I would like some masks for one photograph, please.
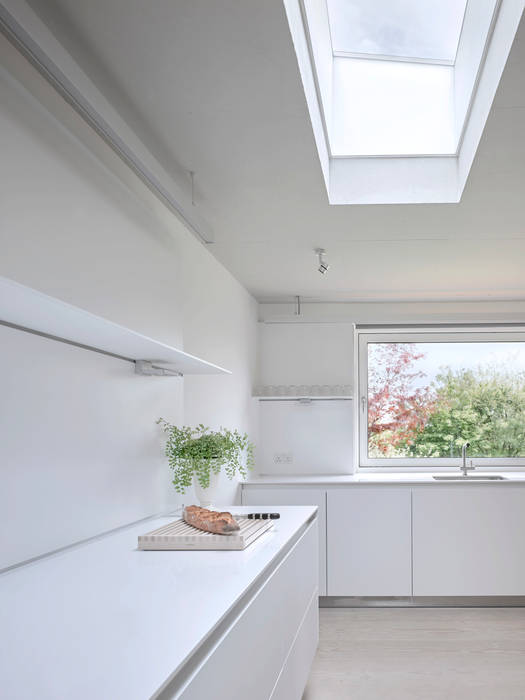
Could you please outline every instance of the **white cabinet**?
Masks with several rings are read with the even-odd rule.
[[[236,618],[213,646],[211,653],[199,664],[183,689],[168,686],[159,696],[159,700],[201,700],[211,695],[217,700],[229,700],[245,698],[253,700],[301,700],[318,643],[318,608],[316,548],[317,526],[315,519],[293,548],[251,600],[244,603]]]
[[[176,700],[202,700],[211,696],[215,700],[301,700],[318,640],[318,539],[316,509],[309,507],[280,508],[281,518],[276,526],[243,551],[137,551],[137,537],[173,522],[173,515],[143,521],[24,567],[20,567],[0,577],[0,697],[21,700],[53,700],[65,698],[77,700]],[[245,515],[247,508],[233,507],[235,515]]]
[[[411,493],[409,488],[376,486],[369,487],[357,486],[349,488],[332,489],[327,491],[327,595],[332,596],[411,596]]]
[[[326,491],[318,489],[305,488],[300,486],[290,488],[274,486],[270,488],[255,485],[251,486],[245,484],[242,488],[242,505],[259,506],[312,505],[318,507],[319,543],[319,596],[326,596]]]
[[[521,596],[525,595],[525,485],[498,484],[493,486],[469,484],[443,487],[421,487],[413,489],[413,546],[414,596]]]

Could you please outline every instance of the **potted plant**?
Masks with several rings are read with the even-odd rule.
[[[165,451],[170,466],[173,471],[173,483],[177,492],[183,495],[193,483],[197,497],[202,507],[212,506],[221,471],[223,467],[229,479],[233,479],[235,474],[245,477],[248,469],[253,468],[254,458],[254,448],[246,433],[242,434],[222,427],[218,431],[213,431],[201,424],[195,427],[173,425],[160,417],[157,422],[167,435]]]

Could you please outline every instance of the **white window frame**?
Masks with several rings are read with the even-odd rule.
[[[355,384],[357,388],[355,404],[356,452],[358,471],[369,472],[380,471],[414,472],[415,468],[419,472],[454,472],[459,470],[460,458],[368,458],[368,355],[367,346],[369,342],[396,342],[400,343],[421,342],[511,342],[516,341],[525,342],[525,326],[494,326],[445,326],[375,327],[355,327]],[[523,470],[525,466],[525,457],[521,458],[472,458],[474,467],[479,471],[502,471]]]

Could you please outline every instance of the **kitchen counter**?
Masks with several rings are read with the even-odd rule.
[[[511,597],[525,597],[525,473],[505,472],[508,479],[500,481],[433,481],[431,473],[371,473],[343,476],[269,476],[257,478],[242,484],[242,503],[255,508],[278,504],[317,505],[319,509],[319,588],[321,596],[340,598],[498,597],[503,604]]]
[[[280,507],[281,517],[273,529],[243,551],[137,551],[137,536],[157,528],[175,519],[176,515],[152,519],[7,572],[0,576],[0,669],[2,696],[11,700],[35,698],[54,700],[58,698],[144,700],[153,696],[201,653],[216,629],[228,623],[229,616],[256,586],[261,586],[295,546],[316,516],[316,507]],[[228,507],[234,513],[250,512],[254,508]]]
[[[525,471],[516,471],[512,472],[500,472],[506,479],[491,481],[472,481],[468,480],[462,481],[434,480],[431,473],[418,472],[414,473],[402,472],[385,473],[375,472],[346,475],[269,475],[255,477],[242,482],[242,487],[285,485],[310,486],[379,485],[413,485],[430,484],[438,486],[470,485],[474,484],[485,485],[525,484]],[[489,472],[475,471],[476,475],[487,474],[496,474],[496,472]]]

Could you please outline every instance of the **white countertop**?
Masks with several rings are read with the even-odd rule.
[[[291,545],[315,511],[315,507],[279,506],[280,518],[273,529],[243,551],[137,551],[137,537],[175,519],[175,515],[149,520],[0,575],[0,662],[1,696],[12,700],[69,698],[76,700],[147,700],[175,671],[179,670],[248,589]],[[252,512],[254,507],[228,506],[232,513]]]
[[[327,486],[350,485],[415,485],[419,484],[446,485],[484,485],[525,484],[525,471],[501,472],[505,479],[492,481],[463,481],[433,480],[432,473],[414,472],[395,472],[391,473],[373,472],[347,475],[268,475],[255,477],[242,482],[242,486],[297,485],[320,485]],[[474,473],[480,475],[494,474],[497,472],[483,472],[479,470]]]

